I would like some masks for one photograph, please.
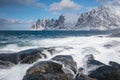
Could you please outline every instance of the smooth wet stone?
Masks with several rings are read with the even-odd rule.
[[[66,67],[70,69],[74,72],[75,75],[77,71],[77,66],[75,61],[73,60],[72,56],[68,55],[59,55],[54,57],[53,56],[52,60],[57,61],[61,63]]]
[[[30,64],[36,61],[41,58],[43,58],[41,56],[45,55],[41,53],[40,54],[41,50],[33,49],[28,49],[30,50],[20,51],[22,52],[10,53],[0,54],[0,60],[5,61],[6,61],[16,64],[20,63],[23,64],[23,63],[26,64]]]
[[[90,78],[89,76],[82,74],[77,74],[75,78],[73,79],[76,80],[96,80],[98,79]]]
[[[20,63],[21,64],[31,64],[35,62],[39,59],[46,58],[48,57],[47,54],[51,54],[50,55],[54,54],[56,50],[54,49],[56,48],[37,48],[33,49],[30,49],[18,52],[14,53],[8,53],[0,54],[0,60],[2,61],[6,61],[16,64]],[[45,51],[49,52],[47,53],[43,51]]]
[[[14,53],[10,53],[6,54],[0,54],[0,60],[3,61],[12,62],[10,63],[18,64],[19,60],[18,54]]]
[[[46,55],[42,53],[42,49],[28,49],[30,50],[26,50],[18,53],[19,55],[20,63],[23,64],[31,64],[39,59],[44,58],[46,58]]]
[[[120,64],[115,63],[111,62],[113,63],[109,63],[113,65],[106,65],[102,66],[97,69],[93,71],[89,74],[90,77],[95,78],[99,80],[120,80],[120,66],[119,68]]]
[[[24,80],[72,80],[73,78],[72,74],[68,74],[64,73],[64,71],[62,69],[63,66],[61,66],[63,65],[55,62],[49,61],[42,61],[37,63],[27,70],[26,74],[23,79]]]
[[[88,74],[92,72],[91,71],[95,70],[100,67],[106,65],[101,62],[96,60],[95,60],[94,56],[91,54],[88,55],[87,54],[83,60],[84,64],[84,72]]]
[[[120,64],[116,63],[117,62],[110,61],[109,64],[111,66],[119,70],[120,70]]]

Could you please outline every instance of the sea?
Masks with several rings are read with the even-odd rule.
[[[104,64],[108,64],[110,60],[111,61],[114,61],[118,63],[120,63],[120,37],[118,37],[110,36],[110,35],[119,33],[120,31],[112,30],[114,31],[109,30],[103,31],[95,30],[91,30],[71,31],[44,31],[46,30],[40,31],[20,31],[14,30],[16,31],[11,31],[3,30],[5,31],[0,31],[0,54],[4,54],[9,53],[9,54],[26,50],[31,49],[43,47],[47,48],[52,47],[58,47],[63,51],[58,54],[61,55],[71,55],[76,62],[77,62],[77,66],[79,67],[83,66],[83,62],[82,61],[85,56],[85,55],[92,54],[94,55],[95,59],[100,61],[104,63]],[[22,80],[22,79],[25,74],[27,69],[33,65],[34,63],[32,64],[18,64],[11,68],[7,69],[0,69],[0,80]],[[53,57],[54,55],[52,56],[48,56],[48,58],[46,59],[41,59],[43,60],[47,60]],[[71,47],[71,49],[67,50],[64,49],[64,47]]]

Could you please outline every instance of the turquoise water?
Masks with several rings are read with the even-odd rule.
[[[29,41],[34,40],[39,40],[49,38],[61,38],[68,37],[72,37],[76,36],[74,37],[85,36],[90,36],[101,35],[105,35],[109,33],[108,31],[0,31],[0,47],[1,47],[11,44],[17,44],[19,46],[30,46],[28,45],[32,46],[31,45],[29,42]]]
[[[101,36],[112,34],[110,33],[115,33],[116,31],[117,30],[113,31],[115,30],[109,31],[110,30],[106,31],[102,31],[96,30],[87,31],[84,30],[80,31],[0,31],[0,48],[3,52],[3,49],[5,52],[7,48],[7,50],[11,49],[10,50],[12,49],[13,51],[15,48],[19,49],[19,47],[22,48],[26,49],[26,47],[31,47],[29,48],[36,47],[41,47],[45,39],[46,46],[48,41],[49,43],[50,39],[59,40],[61,41],[58,43],[62,43],[65,42],[61,40],[64,38],[75,37],[87,37],[94,36],[103,35]]]
[[[0,36],[6,36],[4,37],[9,36],[18,36],[18,39],[20,37],[27,38],[25,37],[29,35],[29,37],[36,36],[36,37],[45,38],[54,37],[52,38],[56,37],[60,37],[73,36],[87,36],[96,35],[105,34],[109,32],[110,31],[97,31],[94,30],[90,31],[0,31]]]

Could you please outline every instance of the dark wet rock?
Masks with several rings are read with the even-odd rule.
[[[117,62],[110,61],[109,64],[111,66],[119,70],[120,70],[120,64],[116,63]]]
[[[47,58],[48,56],[45,54],[47,53],[43,51],[47,51],[48,53],[46,54],[50,54],[50,55],[54,54],[56,50],[54,49],[56,48],[37,48],[35,49],[30,49],[19,52],[13,53],[8,53],[0,54],[0,60],[5,61],[6,61],[16,64],[20,63],[23,64],[31,64],[38,60],[39,59],[43,58]]]
[[[74,75],[77,71],[77,67],[76,63],[73,59],[72,56],[68,55],[57,55],[59,56],[54,56],[56,57],[52,58],[52,60],[57,61],[61,63],[66,67],[70,69],[74,72]]]
[[[120,80],[120,67],[119,69],[120,64],[118,64],[113,62],[109,64],[112,64],[109,66],[110,65],[105,65],[100,67],[97,69],[93,71],[89,74],[90,77],[95,78],[99,80]]]
[[[8,69],[14,66],[16,64],[14,64],[10,62],[4,61],[0,61],[0,69]]]
[[[18,54],[14,53],[9,53],[7,54],[0,54],[0,59],[1,61],[5,61],[10,62],[16,64],[20,61],[19,60]]]
[[[28,49],[30,50],[26,50],[18,53],[19,55],[20,63],[24,63],[25,65],[25,63],[30,64],[36,61],[41,58],[46,58],[47,57],[46,54],[42,53],[43,49]]]
[[[74,80],[97,80],[97,79],[93,77],[94,78],[92,78],[88,76],[83,74],[89,74],[93,71],[99,68],[100,67],[106,65],[101,62],[96,60],[95,60],[94,56],[91,54],[88,55],[87,54],[83,60],[84,65],[83,68],[79,68]]]
[[[112,44],[105,44],[104,47],[109,48],[113,47],[112,46]]]
[[[47,51],[52,55],[56,53],[57,53],[57,52],[54,47],[52,48],[48,48]]]
[[[78,73],[74,79],[75,80],[96,80],[98,79],[90,78],[89,76],[82,74],[81,75],[79,74]]]
[[[84,74],[84,68],[80,67],[77,72],[77,74],[82,75],[80,74]]]
[[[43,58],[47,58],[48,57],[47,54],[54,55],[52,54],[58,53],[60,52],[56,50],[56,47],[50,47],[48,48],[43,48],[31,49],[23,51],[18,53],[19,54],[20,62],[21,63],[25,63],[30,64],[38,60],[39,59]],[[47,52],[49,53],[46,53]]]
[[[50,73],[59,73],[57,72],[62,73],[64,73],[62,69],[62,65],[51,61],[42,61],[38,63],[37,63],[34,65],[32,65],[34,66],[27,70],[28,75],[29,74],[34,74],[45,73],[43,74]]]
[[[91,54],[87,55],[86,55],[83,61],[84,63],[84,69],[85,73],[89,74],[90,72],[100,67],[106,65],[101,62],[96,60],[95,60],[94,56]]]
[[[84,61],[88,61],[95,60],[94,56],[91,54],[87,55],[86,55],[84,59]]]
[[[28,64],[32,63],[41,58],[42,58],[42,55],[45,59],[46,57],[47,56],[40,52],[43,50],[39,49],[41,50],[37,49],[28,49],[30,50],[20,51],[22,52],[10,53],[0,54],[0,60],[5,61],[7,61],[15,64],[22,63],[23,64],[24,63]]]
[[[31,74],[27,75],[22,79],[25,80],[72,80],[72,78],[70,74],[66,74],[62,73],[61,74],[59,73],[57,74],[36,74],[38,75]]]
[[[24,80],[72,80],[73,78],[72,74],[68,74],[64,73],[64,71],[62,69],[63,66],[61,66],[63,65],[55,62],[49,61],[42,61],[38,63],[37,63],[27,70],[26,74],[23,79]]]
[[[45,80],[43,76],[44,75],[37,74],[33,75],[35,74],[26,74],[28,75],[24,76],[23,80]]]
[[[97,66],[106,65],[101,62],[96,60],[95,60],[94,56],[91,54],[90,55],[86,55],[84,59],[84,63],[85,61],[87,65],[87,68],[94,66]]]

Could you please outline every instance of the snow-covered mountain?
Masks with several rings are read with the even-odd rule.
[[[31,29],[34,30],[60,30],[58,29],[63,30],[67,30],[65,29],[69,30],[74,29],[75,26],[79,17],[79,14],[67,14],[63,15],[60,15],[58,19],[41,19],[43,20],[38,19],[36,23],[32,25]],[[69,18],[72,17],[74,18]]]
[[[118,6],[106,5],[108,6],[101,6],[95,9],[93,9],[85,13],[81,14],[73,14],[75,15],[68,14],[60,15],[58,19],[45,19],[39,20],[41,19],[37,20],[37,21],[32,27],[31,29],[36,30],[92,30],[90,29],[94,30],[92,29],[106,30],[111,29],[120,28],[120,7]]]
[[[99,29],[104,30],[109,29],[120,28],[120,14],[117,14],[117,8],[119,7],[115,6],[102,6],[95,9],[92,9],[92,10],[86,13],[82,14],[81,14],[75,27],[75,29]]]

